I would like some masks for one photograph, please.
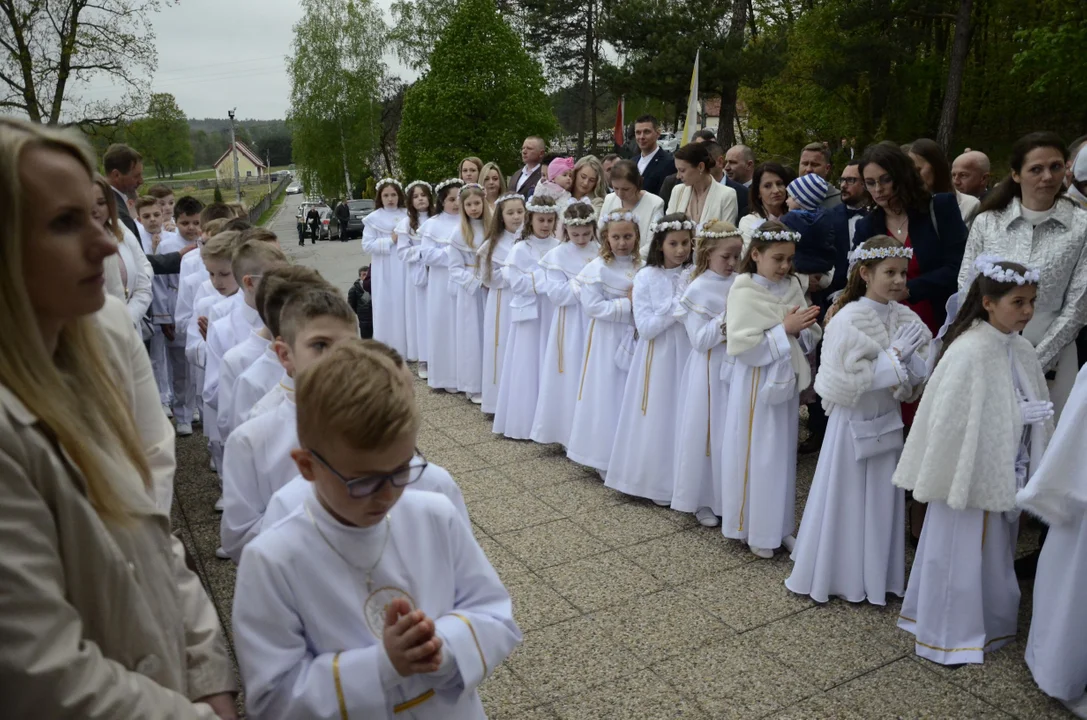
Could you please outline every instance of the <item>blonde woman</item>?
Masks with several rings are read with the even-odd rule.
[[[507,186],[506,179],[497,163],[493,162],[489,162],[483,166],[479,176],[479,184],[482,185],[485,191],[485,200],[492,215],[494,214],[497,199],[507,193]]]
[[[215,611],[196,576],[186,568],[181,545],[169,532],[169,516],[155,502],[156,481],[172,476],[173,436],[159,405],[148,359],[123,303],[104,292],[105,260],[118,251],[118,241],[93,220],[93,157],[78,133],[0,118],[0,220],[1,316],[5,341],[0,347],[0,543],[0,647],[0,718],[235,718],[233,673]]]
[[[153,270],[137,238],[119,221],[115,195],[104,178],[96,174],[94,180],[95,205],[92,212],[94,220],[103,226],[118,241],[118,252],[106,259],[106,292],[124,301],[134,326],[142,330],[145,326],[143,320],[152,301],[152,282]]]
[[[574,166],[574,182],[571,194],[574,199],[590,203],[595,211],[599,212],[608,193],[608,189],[603,168],[599,160],[594,155],[587,155],[578,160]]]

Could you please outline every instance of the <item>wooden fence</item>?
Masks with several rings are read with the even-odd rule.
[[[290,176],[283,175],[280,179],[273,187],[272,191],[264,196],[258,203],[249,209],[249,222],[255,225],[259,219],[283,193],[291,180]]]

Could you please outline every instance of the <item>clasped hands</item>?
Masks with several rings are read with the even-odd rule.
[[[1053,403],[1049,401],[1031,401],[1021,396],[1019,402],[1019,407],[1023,424],[1027,425],[1031,425],[1044,422],[1054,416],[1055,412]]]
[[[396,598],[386,607],[383,640],[384,647],[393,666],[399,675],[406,677],[417,674],[436,672],[442,664],[442,640],[436,633],[435,623],[421,610],[412,610],[405,598]]]
[[[914,322],[899,327],[892,338],[891,347],[902,362],[907,362],[918,348],[925,343],[925,327],[920,323]]]

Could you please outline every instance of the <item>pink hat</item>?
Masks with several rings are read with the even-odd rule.
[[[560,175],[568,171],[572,171],[575,164],[572,158],[555,158],[548,166],[548,180],[552,182]]]

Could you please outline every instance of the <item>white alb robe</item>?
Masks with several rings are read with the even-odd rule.
[[[390,346],[403,356],[407,354],[405,299],[404,291],[406,271],[395,251],[392,235],[397,225],[406,215],[406,210],[380,208],[363,218],[364,229],[361,244],[363,250],[371,255],[372,298],[374,338]]]
[[[543,257],[559,243],[554,237],[540,238],[533,235],[526,239],[515,243],[502,270],[502,276],[511,291],[510,309],[511,323],[499,386],[493,429],[495,433],[514,439],[529,439],[538,399],[543,347],[550,329],[552,306],[546,295],[546,274],[539,264]]]
[[[295,388],[293,378],[284,373],[278,381],[264,396],[253,405],[244,421],[248,421],[270,412],[285,402],[292,401]]]
[[[218,412],[218,391],[222,359],[228,351],[247,337],[254,330],[259,330],[263,325],[258,312],[246,303],[243,292],[239,291],[224,301],[213,306],[208,322],[204,385],[202,395],[205,406]]]
[[[902,445],[901,401],[917,398],[927,374],[927,356],[931,339],[926,327],[926,341],[904,365],[889,350],[890,342],[900,327],[923,322],[911,309],[897,303],[884,304],[864,297],[843,307],[828,325],[822,344],[820,369],[814,384],[828,410],[829,422],[793,552],[794,570],[785,582],[787,589],[825,604],[832,595],[851,601],[885,605],[887,593],[901,597],[905,591],[905,493],[891,483]],[[878,431],[878,440],[887,446],[887,450],[858,459],[854,443],[855,434]]]
[[[679,418],[677,402],[681,373],[691,352],[685,329],[676,316],[680,303],[679,281],[686,267],[644,267],[635,275],[633,287],[633,313],[637,336],[633,360],[627,376],[605,485],[623,493],[652,500],[659,504],[671,504],[676,446],[671,440]]]
[[[262,533],[301,507],[305,498],[312,496],[311,483],[299,474],[274,493],[267,506],[261,525]],[[406,487],[407,492],[422,491],[439,493],[449,498],[459,515],[470,528],[469,514],[461,492],[451,475],[444,468],[429,462],[417,481]]]
[[[418,720],[482,720],[486,717],[476,688],[519,644],[522,634],[514,621],[509,595],[467,526],[448,499],[435,493],[404,493],[385,521],[368,528],[347,527],[336,521],[311,493],[304,506],[250,543],[239,568],[232,617],[238,660],[245,687],[248,715],[258,720],[374,718],[412,717]],[[384,605],[400,596],[428,615],[442,641],[443,666],[435,673],[402,677],[392,667],[382,643]],[[367,571],[373,566],[372,583],[366,583]]]
[[[794,531],[796,459],[799,412],[799,393],[810,384],[810,372],[804,353],[812,351],[822,334],[817,324],[801,332],[799,339],[787,336],[782,321],[792,307],[807,307],[797,279],[791,276],[775,283],[758,275],[739,275],[731,287],[726,312],[726,350],[735,362],[722,364],[722,379],[729,382],[728,402],[722,436],[722,535],[744,541],[751,547],[773,551]],[[762,318],[760,339],[756,342],[739,331],[754,326],[752,318]]]
[[[221,522],[221,546],[235,562],[239,562],[243,547],[259,534],[265,509],[273,494],[297,474],[297,467],[289,452],[299,447],[297,431],[297,414],[293,396],[271,411],[244,423],[233,431],[225,444],[223,464],[223,512]]]
[[[459,226],[451,235],[446,250],[449,268],[449,288],[455,307],[454,331],[457,339],[456,376],[456,390],[471,395],[482,393],[483,361],[484,348],[483,339],[484,309],[486,297],[479,272],[477,250],[483,238],[484,230],[482,220],[471,220],[470,225],[473,237],[470,245]]]
[[[546,293],[554,309],[541,368],[539,396],[530,437],[536,442],[545,444],[556,443],[566,446],[568,442],[576,403],[588,321],[581,307],[580,292],[576,279],[589,263],[599,256],[599,243],[593,240],[581,248],[571,242],[563,242],[544,256],[539,263],[545,272]]]
[[[582,308],[589,319],[585,355],[581,364],[578,393],[566,455],[572,460],[602,472],[607,472],[613,446],[625,382],[632,359],[634,326],[630,293],[638,266],[630,256],[612,258],[608,263],[602,257],[594,259],[575,280],[580,287]]]
[[[511,323],[510,314],[511,293],[501,271],[517,238],[517,234],[504,231],[499,238],[491,254],[489,240],[481,245],[477,254],[481,280],[484,286],[488,288],[484,316],[483,364],[482,377],[482,412],[492,414],[496,411],[499,386],[507,340]],[[488,253],[490,256],[490,278],[485,273]]]
[[[403,218],[396,226],[396,254],[405,270],[404,299],[407,360],[426,362],[426,311],[427,267],[421,260],[419,229],[428,218],[428,212],[418,212],[418,227],[412,231],[410,217]]]
[[[1083,611],[1083,602],[1087,595],[1087,447],[1083,442],[1083,429],[1087,420],[1087,369],[1086,365],[1079,373],[1053,437],[1037,471],[1017,497],[1018,505],[1046,521],[1050,527],[1039,557],[1034,585],[1033,611],[1025,657],[1036,683],[1044,693],[1069,703],[1082,703],[1087,682],[1087,618]]]
[[[459,215],[443,212],[429,219],[420,227],[419,234],[422,240],[420,247],[420,258],[429,268],[426,297],[427,305],[427,326],[428,386],[434,389],[455,391],[457,383],[456,370],[457,353],[455,327],[455,305],[449,291],[449,276],[447,248],[449,237],[459,225]]]
[[[642,194],[639,200],[631,210],[636,216],[639,229],[639,242],[640,256],[643,261],[648,257],[648,250],[652,240],[651,225],[665,214],[666,201],[655,194],[645,191],[640,191]],[[612,212],[625,210],[621,200],[613,191],[605,197],[599,212],[599,217],[603,217]]]
[[[236,426],[235,422],[237,415],[234,406],[238,378],[264,353],[271,347],[271,341],[261,335],[261,330],[252,330],[246,338],[225,353],[220,366],[220,377],[218,393],[217,421],[221,438],[225,441]]]
[[[675,313],[684,326],[691,349],[684,366],[677,396],[680,410],[675,438],[675,455],[671,507],[678,511],[692,513],[702,508],[710,508],[715,515],[721,516],[720,476],[722,449],[714,433],[723,427],[728,395],[728,383],[722,380],[722,364],[728,360],[724,345],[725,335],[723,329],[728,292],[736,275],[724,276],[708,270],[692,281],[682,296]]]
[[[234,398],[232,412],[231,427],[237,427],[247,420],[256,404],[280,382],[287,379],[284,368],[279,362],[272,345],[269,345],[257,359],[238,378],[235,384]]]

